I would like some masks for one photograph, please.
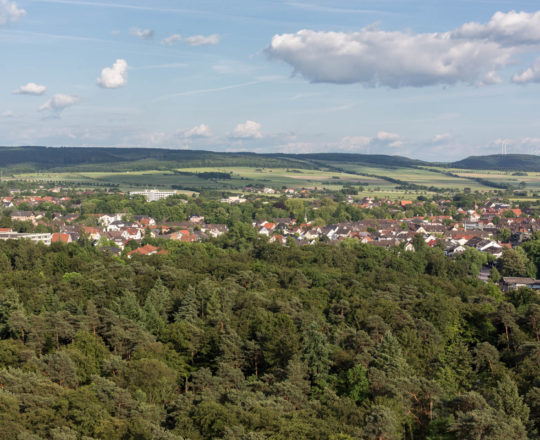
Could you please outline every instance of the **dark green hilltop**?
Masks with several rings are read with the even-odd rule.
[[[154,169],[165,169],[174,166],[191,167],[234,166],[292,167],[314,169],[321,167],[331,167],[335,163],[348,163],[382,167],[414,167],[422,166],[484,170],[519,171],[540,171],[540,156],[514,154],[502,155],[474,156],[452,163],[433,163],[400,156],[336,153],[292,154],[273,153],[269,154],[259,154],[242,152],[231,153],[196,150],[179,150],[148,148],[93,148],[23,146],[25,147],[0,147],[0,166],[7,168],[22,168],[30,170],[57,170],[61,169],[102,170],[114,171]]]

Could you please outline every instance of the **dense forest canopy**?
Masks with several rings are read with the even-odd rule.
[[[338,245],[288,246],[268,243],[249,225],[237,222],[226,235],[206,243],[172,243],[168,254],[126,259],[103,254],[82,238],[79,243],[44,246],[22,241],[0,242],[0,439],[253,439],[505,439],[536,438],[540,423],[540,297],[531,289],[522,289],[503,294],[496,285],[476,280],[480,255],[472,250],[455,259],[446,258],[440,249],[421,247],[414,253],[397,248],[385,250],[347,240]]]

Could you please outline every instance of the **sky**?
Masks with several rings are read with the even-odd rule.
[[[540,154],[540,5],[538,1],[474,0],[226,0],[0,0],[0,146],[34,145],[90,147],[143,147],[289,153],[338,152],[400,155],[432,161],[450,161],[473,155],[500,153],[504,144],[508,153]]]

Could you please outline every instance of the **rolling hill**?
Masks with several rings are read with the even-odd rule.
[[[540,171],[540,156],[536,155],[514,154],[510,154],[506,155],[472,156],[460,161],[450,164],[451,167],[456,168],[468,169],[487,170],[514,171],[536,172]]]
[[[35,170],[102,170],[115,171],[161,169],[170,169],[176,167],[209,167],[244,166],[274,168],[289,167],[311,169],[345,163],[388,168],[415,168],[422,166],[483,170],[520,171],[540,171],[540,156],[511,154],[507,155],[474,156],[452,163],[431,163],[399,156],[337,153],[292,154],[258,154],[245,152],[229,153],[198,150],[177,150],[150,148],[102,148],[46,147],[29,146],[25,147],[0,147],[0,167],[11,169],[22,167]]]

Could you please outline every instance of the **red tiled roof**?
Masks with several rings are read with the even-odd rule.
[[[70,235],[66,233],[54,233],[53,232],[51,241],[54,243],[57,242],[61,242],[68,243],[70,239]]]
[[[159,250],[159,248],[148,244],[144,246],[143,246],[132,251],[127,254],[129,256],[136,254],[141,255],[161,254],[165,254],[168,252],[165,250]]]

